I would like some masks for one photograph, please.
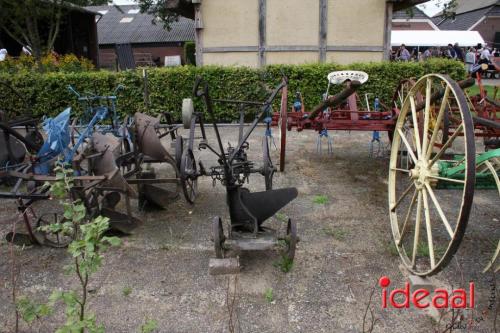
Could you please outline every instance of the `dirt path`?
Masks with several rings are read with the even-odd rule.
[[[134,332],[148,318],[158,321],[158,332],[229,332],[229,310],[225,298],[236,293],[232,317],[238,332],[362,332],[364,312],[372,289],[382,275],[389,276],[395,286],[402,287],[407,278],[401,272],[399,258],[393,249],[387,209],[386,179],[388,158],[373,159],[368,156],[369,133],[334,133],[334,156],[316,154],[316,135],[312,132],[288,132],[287,172],[275,176],[274,188],[296,186],[300,196],[281,212],[296,220],[301,239],[293,268],[289,273],[283,273],[275,265],[280,255],[270,252],[241,254],[242,272],[236,277],[213,277],[208,274],[208,259],[214,255],[210,234],[212,218],[219,214],[227,225],[229,219],[223,187],[219,184],[212,188],[211,178],[199,179],[200,194],[194,206],[189,206],[182,198],[172,203],[169,210],[137,213],[145,222],[133,235],[125,238],[123,246],[106,254],[104,267],[91,282],[91,309],[110,332]],[[493,332],[493,312],[488,309],[492,276],[480,273],[492,249],[491,241],[499,238],[498,223],[500,212],[497,194],[492,191],[478,191],[466,236],[457,257],[436,279],[448,285],[457,286],[463,281],[473,280],[476,284],[476,314],[482,314],[485,320],[478,324],[479,332]],[[64,275],[62,270],[69,261],[66,251],[39,247],[15,249],[21,268],[19,279],[19,293],[43,301],[54,288],[68,288],[77,281]],[[437,324],[419,309],[381,309],[381,290],[376,287],[371,308],[378,321],[373,332],[426,332],[443,331],[446,323]],[[9,245],[3,239],[9,228],[3,223],[15,214],[14,203],[2,203],[0,218],[0,332],[10,332],[13,316],[10,295]],[[260,162],[262,127],[250,141],[250,158]],[[263,189],[263,177],[256,175],[251,177],[250,190]],[[235,129],[226,127],[221,130],[226,142],[237,134]],[[208,167],[215,159],[205,151],[197,153]],[[62,317],[44,321],[50,331]],[[274,217],[269,225],[283,228],[283,223]],[[326,203],[317,205],[313,200],[318,196],[324,196]],[[273,297],[266,300],[265,294],[271,287]],[[23,326],[25,332],[37,331]],[[461,275],[457,263],[463,266]]]

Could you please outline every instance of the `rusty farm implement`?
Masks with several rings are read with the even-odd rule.
[[[264,222],[293,200],[297,195],[297,188],[272,189],[272,182],[275,169],[269,154],[270,142],[271,109],[273,101],[279,94],[286,95],[287,83],[285,79],[278,85],[264,102],[244,101],[214,99],[210,97],[208,84],[198,78],[195,84],[194,93],[195,97],[202,98],[208,114],[211,118],[217,142],[215,148],[207,140],[202,113],[193,112],[191,100],[185,100],[183,112],[186,126],[190,128],[189,136],[186,148],[182,153],[180,168],[181,181],[191,184],[195,184],[198,177],[207,176],[212,178],[214,185],[219,180],[226,190],[226,197],[230,218],[230,227],[225,235],[222,220],[218,216],[213,219],[213,226],[212,230],[216,257],[223,258],[227,250],[265,250],[279,247],[281,243],[285,244],[284,252],[289,261],[293,261],[297,239],[297,232],[295,222],[288,218],[286,234],[282,236],[278,235],[278,231],[264,226]],[[238,107],[240,118],[238,136],[236,145],[225,148],[222,141],[214,114],[213,105],[217,103],[231,104]],[[246,152],[249,148],[248,138],[256,128],[258,122],[264,122],[266,126],[266,134],[263,140],[263,160],[260,166],[249,160]],[[206,168],[202,162],[196,163],[193,151],[195,136],[195,130],[198,123],[202,136],[197,148],[210,150],[217,158],[218,164]],[[264,177],[265,191],[251,192],[244,185],[251,174],[259,174]],[[257,108],[258,112],[253,121],[245,131],[244,121],[245,110],[252,107]]]
[[[38,217],[33,207],[33,203],[50,200],[49,187],[46,183],[55,181],[57,177],[54,167],[57,161],[74,170],[74,185],[71,195],[73,200],[80,199],[86,207],[86,214],[90,217],[101,215],[110,218],[110,229],[127,234],[139,225],[140,221],[132,214],[131,199],[138,198],[140,209],[149,204],[164,207],[179,195],[182,186],[177,162],[160,140],[167,135],[176,143],[176,130],[182,126],[173,124],[169,114],[163,114],[157,118],[138,113],[131,119],[120,120],[115,109],[116,103],[116,95],[100,96],[90,94],[83,96],[70,88],[78,97],[79,101],[86,105],[84,116],[70,123],[70,108],[55,117],[44,120],[45,141],[41,135],[36,135],[43,142],[37,144],[23,135],[23,131],[32,137],[31,132],[39,130],[36,122],[27,123],[15,121],[1,123],[4,140],[10,143],[2,147],[2,163],[1,178],[13,185],[9,191],[0,193],[1,198],[16,199],[25,226],[25,230],[7,234],[8,240],[26,244],[32,243],[60,247],[67,245],[71,239],[58,234],[52,235],[39,232],[40,225],[62,220],[60,209]],[[27,129],[19,128],[19,124],[32,127]],[[124,209],[118,204],[123,200],[125,205]]]

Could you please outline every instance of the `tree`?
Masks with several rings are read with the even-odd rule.
[[[40,65],[42,56],[51,51],[58,36],[63,15],[74,4],[83,6],[88,5],[106,4],[109,0],[26,0],[22,1],[4,0],[0,0],[0,29],[21,45],[28,45],[31,49],[36,62]]]
[[[440,17],[454,19],[456,14],[456,10],[458,6],[458,1],[456,0],[436,0],[434,4],[436,7],[441,8],[441,12],[439,14]],[[421,5],[424,9],[426,5],[425,3]]]
[[[179,19],[179,16],[181,16],[189,18],[194,19],[194,6],[191,0],[137,0],[141,13],[146,13],[151,15],[160,20],[163,24],[166,29],[170,31],[171,24]],[[156,24],[155,19],[151,23]]]

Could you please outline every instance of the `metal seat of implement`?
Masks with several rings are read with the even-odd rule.
[[[297,197],[298,193],[297,188],[289,188],[275,189],[258,192],[251,192],[246,188],[238,186],[232,189],[228,190],[228,199],[230,211],[231,224],[232,230],[236,231],[251,232],[255,234],[263,230],[261,226],[266,220],[273,216],[281,209]]]
[[[333,84],[335,85],[344,83],[346,81],[357,81],[361,83],[362,84],[366,82],[367,82],[369,77],[367,73],[360,71],[346,70],[344,71],[335,71],[328,74],[327,77],[329,84]]]

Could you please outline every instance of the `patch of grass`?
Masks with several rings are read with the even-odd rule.
[[[289,218],[288,216],[282,213],[279,212],[275,214],[275,216],[278,220],[282,222],[287,223]]]
[[[168,251],[172,249],[173,245],[168,244],[164,244],[160,246],[160,249],[163,250]]]
[[[265,291],[264,296],[266,300],[268,303],[272,303],[274,301],[273,288],[267,288]]]
[[[315,195],[312,200],[314,204],[318,204],[323,205],[327,203],[328,201],[328,197],[325,195]]]
[[[420,256],[429,258],[429,252],[430,254],[428,244],[427,242],[419,242],[417,246],[417,255]]]
[[[150,333],[154,332],[157,328],[157,322],[156,320],[148,319],[141,327],[141,333]]]
[[[348,233],[344,230],[339,228],[325,227],[322,230],[325,235],[330,236],[337,240],[341,241],[345,240]]]
[[[480,90],[479,91],[479,86],[475,85],[467,89],[466,90],[469,95],[470,96],[474,96],[479,94]],[[494,93],[494,86],[489,86],[483,85],[484,88],[487,93],[488,96],[492,97]]]
[[[400,256],[399,255],[396,245],[393,241],[389,241],[391,242],[386,243],[385,249],[387,253],[394,257]]]
[[[133,289],[129,286],[125,286],[122,290],[122,292],[123,296],[127,297],[128,296],[131,294],[132,290]]]
[[[286,273],[290,272],[293,267],[293,260],[292,260],[285,255],[282,255],[278,261],[274,262],[274,266],[279,268],[282,272]]]

